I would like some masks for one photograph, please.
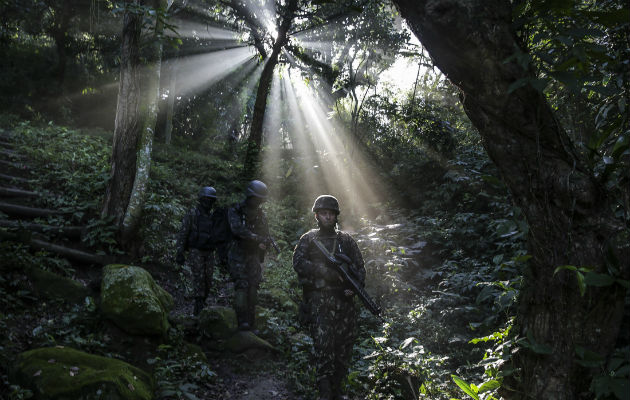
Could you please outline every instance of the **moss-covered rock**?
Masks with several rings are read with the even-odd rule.
[[[55,400],[90,400],[94,399],[121,400],[149,400],[153,398],[154,386],[153,381],[150,375],[138,368],[119,360],[85,353],[71,348],[57,347],[53,348],[42,348],[28,351],[18,355],[13,373],[13,377],[17,383],[32,390],[36,399]]]
[[[198,319],[199,331],[208,337],[219,340],[228,339],[237,329],[237,320],[236,315],[233,309],[229,307],[217,306],[211,306],[203,309],[200,314]]]
[[[263,350],[275,352],[280,351],[271,344],[258,336],[251,331],[238,331],[227,340],[225,346],[226,349],[235,353],[240,353],[249,350]]]
[[[36,293],[46,298],[53,299],[58,299],[72,303],[81,303],[89,294],[89,290],[79,282],[39,268],[33,267],[25,271],[31,282]]]
[[[165,336],[169,326],[167,315],[173,304],[172,296],[159,286],[155,282],[147,271],[139,267],[116,264],[105,266],[103,273],[103,278],[101,286],[101,308],[104,314],[119,327],[128,333],[142,335],[160,335]]]

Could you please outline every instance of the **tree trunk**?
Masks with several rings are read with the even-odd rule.
[[[162,28],[161,23],[157,23],[155,27],[156,36],[151,42],[147,57],[147,64],[140,68],[139,43],[143,16],[127,11],[124,16],[123,37],[121,56],[121,73],[113,145],[111,178],[107,188],[102,215],[114,217],[114,222],[119,228],[121,240],[124,244],[130,241],[138,225],[144,203],[144,199],[149,176],[153,136],[156,122],[162,44],[159,36]],[[164,8],[165,0],[155,0],[155,6]]]
[[[166,117],[164,129],[164,141],[166,145],[170,144],[172,137],[173,123],[174,107],[176,94],[177,74],[177,58],[175,57],[168,61],[169,68],[168,69],[169,73],[169,77],[168,96],[166,102]]]
[[[248,140],[246,157],[244,165],[244,173],[246,177],[251,178],[255,173],[262,142],[264,117],[266,108],[266,103],[269,93],[273,77],[273,72],[277,64],[280,53],[288,41],[288,32],[297,9],[297,0],[290,0],[287,6],[287,12],[283,17],[282,22],[278,30],[277,38],[274,43],[272,53],[267,60],[263,69],[258,86],[252,119],[250,134]]]
[[[622,318],[626,289],[616,283],[605,287],[587,286],[585,294],[581,296],[574,271],[554,272],[559,265],[590,266],[596,272],[606,274],[616,270],[615,278],[628,279],[630,256],[617,237],[625,228],[613,214],[604,189],[574,150],[568,136],[558,124],[543,95],[529,85],[508,93],[509,86],[518,79],[535,77],[532,71],[526,71],[514,61],[508,62],[519,46],[512,28],[512,12],[509,1],[491,0],[414,1],[394,0],[403,16],[438,66],[461,90],[462,102],[467,114],[482,136],[485,149],[500,171],[516,203],[523,211],[529,224],[529,251],[532,256],[520,295],[516,326],[517,333],[539,344],[548,345],[549,352],[520,348],[513,358],[517,371],[512,383],[517,391],[503,394],[508,398],[576,399],[588,394],[591,378],[599,371],[582,367],[575,362],[582,348],[607,357],[613,351]],[[606,253],[610,251],[619,262],[618,267]]]
[[[142,17],[131,12],[126,12],[124,16],[122,36],[119,91],[115,121],[111,166],[111,175],[106,191],[102,214],[104,216],[113,216],[115,225],[121,227],[127,207],[132,189],[135,176],[136,162],[136,151],[139,135],[139,127],[143,121],[140,114],[139,45],[142,21]]]

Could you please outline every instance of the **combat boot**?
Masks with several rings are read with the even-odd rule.
[[[236,290],[234,300],[234,309],[236,314],[238,326],[238,330],[250,330],[251,326],[248,320],[247,305],[247,292],[244,290]]]

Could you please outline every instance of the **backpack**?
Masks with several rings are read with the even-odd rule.
[[[220,247],[225,245],[232,240],[232,233],[230,227],[228,216],[228,209],[225,207],[215,208],[211,216],[212,226],[209,239],[209,243],[214,247]]]

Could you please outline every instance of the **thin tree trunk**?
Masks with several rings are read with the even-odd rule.
[[[125,215],[122,224],[122,236],[123,242],[129,242],[138,228],[144,205],[149,178],[152,148],[158,111],[159,87],[161,67],[162,45],[161,36],[163,29],[163,23],[158,19],[155,26],[154,37],[148,50],[146,70],[143,83],[146,90],[142,104],[141,113],[144,117],[137,149],[137,156],[134,182]],[[153,0],[153,8],[165,10],[167,4],[166,0]]]
[[[166,145],[170,144],[172,137],[173,124],[174,108],[176,93],[177,75],[177,63],[178,61],[176,56],[168,61],[169,69],[168,67],[169,75],[169,85],[168,89],[169,89],[168,97],[166,101],[166,117],[164,131],[164,141]]]
[[[158,37],[154,38],[147,56],[148,61],[141,73],[139,53],[139,44],[142,25],[142,15],[127,11],[124,17],[121,56],[121,71],[112,156],[111,178],[107,187],[102,215],[114,217],[114,223],[119,227],[122,243],[128,243],[136,230],[142,211],[149,175],[153,137],[157,115],[157,107],[161,53],[161,42]],[[154,29],[158,35],[162,28],[159,22]],[[156,5],[165,6],[165,0],[156,1]]]
[[[121,227],[127,208],[135,177],[136,161],[136,152],[139,136],[139,128],[142,118],[139,107],[140,99],[139,64],[139,45],[142,21],[142,17],[131,12],[126,12],[124,16],[122,37],[119,90],[114,132],[111,165],[111,176],[106,190],[104,203],[102,211],[102,216],[113,216],[115,225]]]
[[[497,0],[421,1],[395,0],[402,14],[440,69],[462,92],[462,101],[467,114],[482,136],[485,149],[498,168],[516,203],[523,211],[529,225],[529,252],[531,256],[521,292],[515,330],[520,336],[548,346],[549,353],[522,348],[513,356],[518,375],[508,383],[517,391],[503,393],[506,398],[576,399],[588,392],[591,378],[600,371],[583,367],[575,362],[578,350],[583,349],[608,357],[613,350],[622,318],[626,289],[617,284],[604,287],[588,286],[583,297],[580,293],[575,274],[568,271],[553,273],[559,265],[590,266],[598,273],[609,274],[607,252],[619,260],[617,278],[628,279],[630,254],[615,239],[625,227],[613,214],[605,192],[572,147],[568,136],[557,123],[543,95],[529,85],[508,93],[509,86],[518,79],[535,77],[532,71],[526,71],[515,62],[506,62],[520,46],[512,30],[512,13],[510,2]]]

